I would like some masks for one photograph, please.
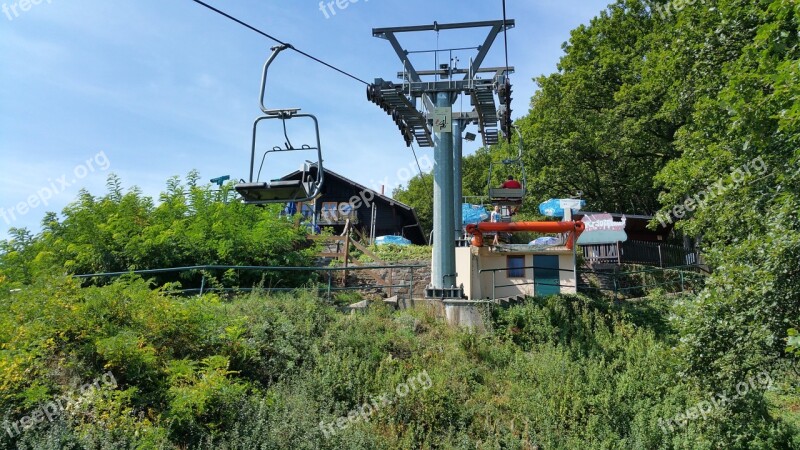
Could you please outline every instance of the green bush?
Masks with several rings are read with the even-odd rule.
[[[77,199],[63,210],[61,219],[49,212],[43,221],[43,231],[34,237],[25,229],[11,229],[11,240],[0,241],[0,286],[19,287],[31,282],[39,274],[60,273],[85,274],[205,265],[309,266],[317,252],[316,246],[306,239],[305,230],[295,227],[292,221],[278,217],[279,207],[254,208],[238,201],[220,202],[210,185],[198,185],[199,174],[193,171],[188,174],[184,185],[176,176],[169,180],[158,205],[135,187],[124,193],[119,179],[114,175],[109,176],[107,193],[99,198],[83,190]],[[164,273],[150,276],[159,285],[177,281],[187,288],[199,288],[204,275],[208,285],[219,287],[250,287],[260,284],[272,287],[298,287],[309,281],[309,275],[299,272],[265,272],[240,270],[234,271]],[[94,283],[106,283],[108,279],[97,278],[88,281]],[[224,187],[225,192],[232,190],[232,184]]]

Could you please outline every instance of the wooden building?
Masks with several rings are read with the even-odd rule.
[[[341,234],[348,219],[352,226],[360,229],[365,236],[377,236],[392,235],[401,236],[418,245],[426,245],[426,239],[414,209],[406,205],[325,168],[324,173],[324,182],[320,196],[313,201],[300,205],[296,205],[297,211],[321,228],[331,228],[335,234]],[[281,178],[285,180],[296,179],[301,176],[300,171],[296,171]],[[316,168],[312,167],[312,173]]]
[[[682,246],[669,242],[674,228],[673,224],[658,224],[653,230],[647,226],[654,220],[654,216],[638,215],[630,215],[615,213],[578,212],[574,214],[575,220],[582,220],[586,216],[593,216],[602,215],[609,216],[616,222],[624,222],[624,230],[626,237],[625,241],[584,244],[578,241],[583,252],[584,260],[591,264],[597,263],[604,264],[635,264],[668,267],[694,265],[700,263],[698,252],[685,238]]]

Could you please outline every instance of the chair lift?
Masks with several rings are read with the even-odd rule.
[[[242,196],[245,204],[261,205],[275,203],[304,202],[314,199],[320,194],[324,179],[324,175],[318,122],[315,116],[308,114],[299,114],[300,108],[268,109],[264,104],[268,71],[269,67],[281,51],[291,47],[288,45],[282,45],[271,48],[272,53],[264,65],[260,93],[260,108],[265,115],[256,119],[253,128],[253,141],[251,151],[250,176],[249,182],[241,182],[235,185],[235,190]],[[300,169],[300,179],[274,179],[270,181],[260,181],[261,173],[268,154],[293,151],[308,151],[316,153],[316,163],[305,161]],[[285,140],[283,146],[275,146],[263,153],[258,171],[254,179],[258,124],[266,120],[281,120]],[[316,135],[316,141],[315,146],[304,144],[299,147],[294,146],[288,136],[287,125],[287,120],[306,118],[313,122]]]
[[[504,173],[508,173],[508,167],[519,166],[521,174],[519,181],[522,187],[520,188],[496,188],[492,186],[492,178],[494,162],[490,162],[487,188],[490,201],[494,206],[520,206],[526,194],[526,187],[525,168],[522,159],[523,145],[522,136],[518,128],[514,127],[518,136],[518,154],[516,159],[503,159],[502,164],[505,169]]]

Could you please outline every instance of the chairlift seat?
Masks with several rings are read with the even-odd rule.
[[[310,114],[300,114],[300,108],[268,108],[265,104],[266,87],[269,67],[281,51],[291,48],[287,43],[272,48],[272,53],[264,65],[262,76],[260,95],[260,107],[264,115],[257,118],[253,125],[249,181],[236,184],[234,188],[246,204],[263,205],[273,203],[305,202],[314,199],[320,194],[324,181],[324,173],[318,121],[316,117]],[[268,182],[260,180],[261,172],[265,165],[272,168],[272,161],[267,161],[267,157],[286,152],[299,152],[316,152],[316,163],[307,160],[300,169],[301,175],[299,179],[274,179]],[[283,134],[283,139],[276,145],[262,145],[263,150],[260,165],[256,167],[259,123],[266,120],[281,121]],[[286,122],[293,119],[312,124],[314,141],[310,144],[294,146]],[[316,174],[310,175],[312,165],[315,166]]]
[[[491,188],[489,190],[489,194],[492,204],[502,206],[516,206],[522,204],[525,193],[524,188]]]
[[[313,191],[313,183],[307,182],[301,182],[301,180],[274,180],[270,182],[240,183],[235,186],[235,190],[242,196],[245,204],[261,204],[281,202],[288,202],[309,197]]]

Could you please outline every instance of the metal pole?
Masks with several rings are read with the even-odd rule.
[[[457,238],[461,237],[463,226],[462,207],[463,197],[462,174],[463,138],[463,133],[466,123],[461,119],[457,119],[453,121],[453,148],[454,200],[454,221],[455,231]]]
[[[495,293],[496,285],[496,271],[492,271],[492,300],[495,300],[496,298],[496,291]]]
[[[410,285],[408,293],[408,300],[406,304],[406,308],[410,308],[413,303],[414,280],[414,269],[415,268],[411,267],[409,268],[410,272]]]
[[[443,289],[448,285],[442,279],[455,273],[455,247],[453,207],[454,196],[453,179],[453,141],[452,132],[440,132],[435,132],[434,145],[434,205],[433,232],[436,237],[433,244],[432,267],[431,281],[434,289]],[[451,107],[451,94],[447,92],[437,92],[436,97],[436,107]],[[453,285],[456,280],[452,280],[449,285]]]
[[[577,255],[577,238],[575,238],[575,231],[570,231],[567,239],[573,238],[573,249],[572,247],[573,254],[573,271],[575,292],[577,295],[578,291],[578,278]],[[573,221],[572,209],[568,208],[564,210],[564,221]]]
[[[370,217],[370,245],[375,245],[376,221],[376,206],[374,202],[371,206]]]
[[[388,275],[389,281],[389,288],[388,286],[389,292],[388,294],[390,298],[393,294],[393,287],[392,289],[393,283],[393,269],[390,268],[389,271]]]
[[[327,295],[327,299],[329,303],[331,302],[331,298],[332,278],[332,274],[329,270],[328,272],[328,276]]]

